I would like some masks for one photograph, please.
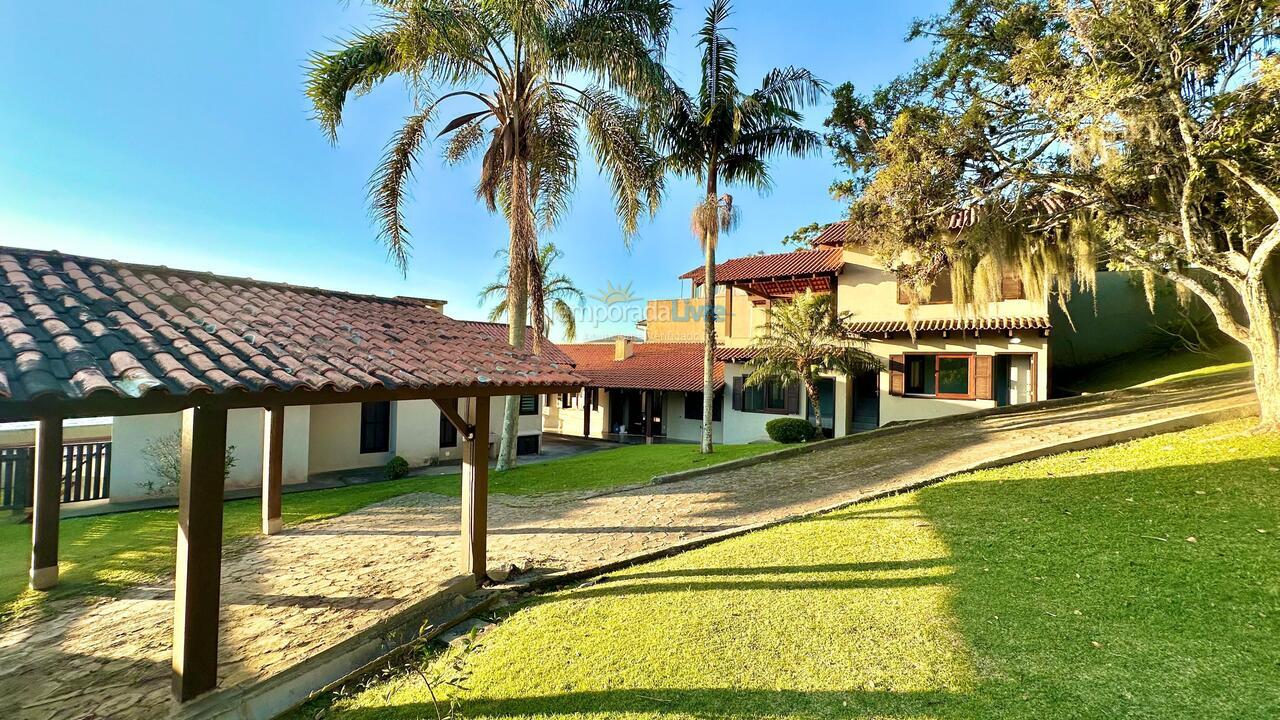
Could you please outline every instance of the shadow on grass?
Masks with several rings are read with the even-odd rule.
[[[973,695],[981,716],[1048,717],[1199,717],[1272,718],[1280,716],[1280,693],[1276,692],[1275,638],[1280,636],[1280,501],[1279,446],[1275,455],[1238,461],[1159,467],[1147,470],[998,481],[951,481],[917,492],[918,504],[952,552],[953,615],[975,656],[983,659],[984,679]],[[1155,441],[1143,447],[1157,465],[1169,459]]]
[[[860,717],[907,718],[934,717],[938,708],[954,700],[952,693],[924,691],[920,692],[755,690],[726,688],[696,688],[692,689],[627,689],[565,693],[525,698],[478,698],[465,703],[465,717],[479,718],[576,716],[581,717],[670,715],[695,718],[751,718],[783,716],[790,718],[855,718]],[[430,702],[347,710],[342,713],[343,720],[375,720],[437,717],[435,707]]]

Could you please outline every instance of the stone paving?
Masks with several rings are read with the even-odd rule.
[[[1236,378],[1163,387],[1146,393],[977,418],[965,418],[899,433],[873,434],[855,442],[801,456],[661,485],[638,487],[607,494],[568,493],[535,497],[494,496],[490,502],[490,554],[493,563],[514,563],[537,572],[584,569],[714,532],[812,511],[889,489],[904,487],[981,462],[1098,433],[1128,428],[1179,415],[1234,407],[1252,400],[1250,384]],[[227,547],[223,566],[219,687],[232,687],[262,680],[405,608],[455,574],[459,558],[457,500],[429,494],[398,497],[331,520],[299,526],[277,536],[246,539]],[[91,605],[72,599],[53,602],[50,616],[13,622],[0,629],[0,717],[22,719],[161,718],[177,709],[169,695],[169,656],[172,622],[172,585],[137,588],[124,596]]]

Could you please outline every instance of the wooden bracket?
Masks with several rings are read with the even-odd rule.
[[[434,401],[442,414],[457,430],[460,436],[465,440],[475,440],[475,427],[465,422],[458,413],[455,405],[444,403],[437,399]],[[476,402],[487,402],[487,398],[480,398]]]

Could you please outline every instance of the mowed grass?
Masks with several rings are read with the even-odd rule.
[[[1156,385],[1179,380],[1245,371],[1253,366],[1244,347],[1233,343],[1206,353],[1174,352],[1169,351],[1156,353],[1144,352],[1120,356],[1098,366],[1065,370],[1062,385],[1077,392],[1100,392],[1125,388]]]
[[[597,584],[538,597],[507,616],[470,651],[424,661],[423,676],[410,667],[325,705],[313,702],[294,718],[436,718],[424,676],[458,683],[433,682],[436,694],[456,700],[467,719],[494,718],[1199,718],[1272,718],[1280,716],[1280,539],[1280,436],[1252,434],[1252,421],[1241,421],[962,476],[924,490],[759,532],[612,575]]]
[[[48,600],[75,595],[114,596],[131,586],[157,582],[174,570],[177,509],[161,509],[63,520],[60,524],[60,584],[49,594],[27,590],[31,526],[8,520],[0,521],[0,621],[37,610]],[[697,446],[683,445],[627,446],[569,458],[520,466],[507,472],[490,474],[490,492],[522,495],[578,490],[596,490],[649,481],[654,475],[721,462],[775,449],[775,445],[720,446],[710,457],[699,454]],[[460,495],[460,476],[416,477],[341,488],[288,494],[284,497],[282,515],[286,527],[331,518],[407,493],[432,492],[453,496]],[[260,533],[260,501],[256,499],[228,501],[224,506],[224,538],[227,542]]]

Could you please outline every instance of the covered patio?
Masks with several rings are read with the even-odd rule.
[[[219,639],[224,632],[243,633],[247,628],[221,628],[222,512],[228,410],[242,408],[265,409],[261,529],[270,536],[281,531],[281,452],[284,436],[283,409],[288,406],[432,399],[457,430],[464,450],[458,571],[472,582],[486,574],[488,448],[491,436],[488,398],[503,395],[575,392],[583,382],[569,367],[518,352],[478,330],[445,317],[438,306],[422,299],[375,297],[48,252],[0,248],[0,421],[37,421],[30,587],[45,591],[58,583],[58,532],[64,419],[182,412],[181,465],[169,672],[173,697],[183,703],[215,688],[220,680]],[[274,579],[237,576],[230,580],[273,585]],[[37,626],[21,642],[48,642]],[[254,627],[254,634],[279,632],[277,627]]]

